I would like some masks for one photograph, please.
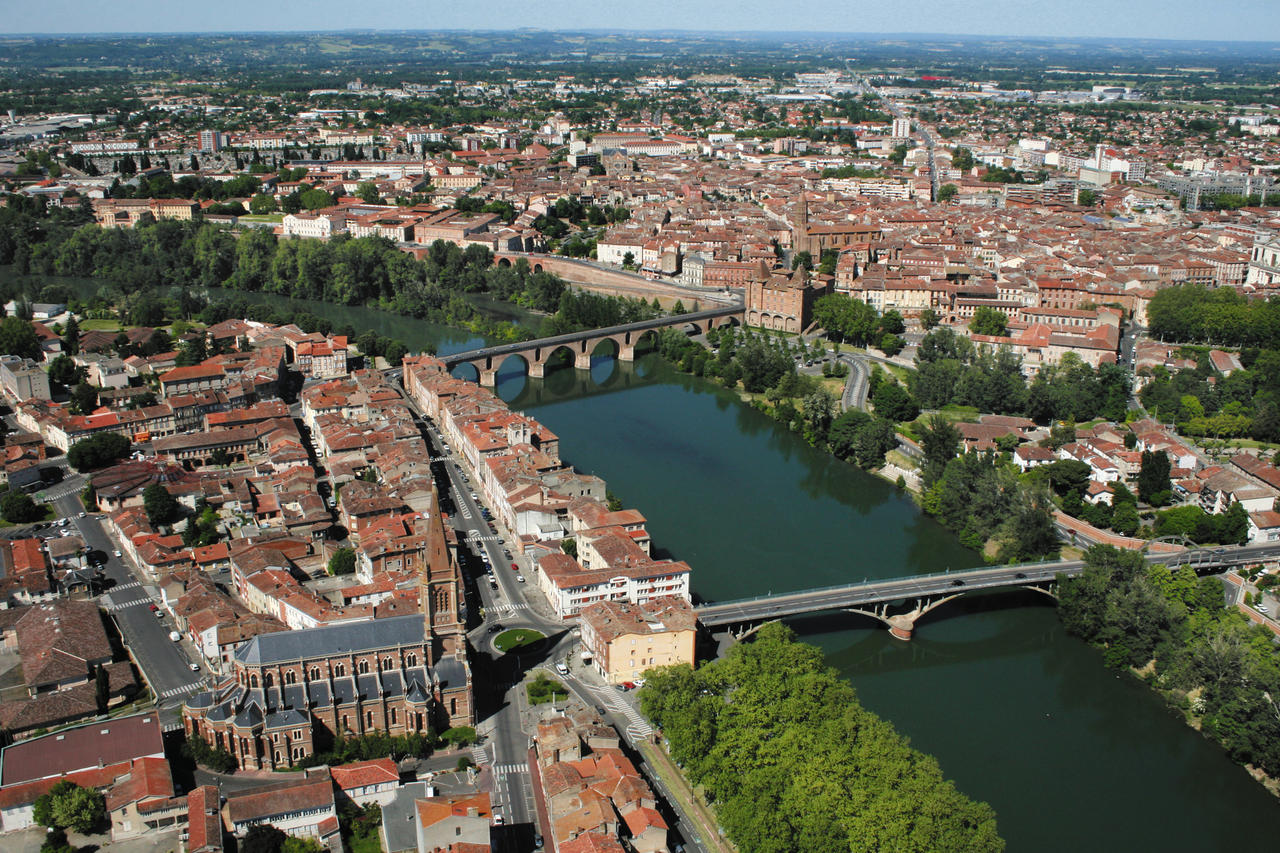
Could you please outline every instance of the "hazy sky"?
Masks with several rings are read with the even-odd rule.
[[[605,0],[483,0],[474,4],[452,0],[406,0],[384,3],[347,0],[215,0],[206,3],[183,0],[131,0],[109,3],[98,0],[0,0],[0,33],[171,32],[378,29],[508,29],[527,26],[548,29],[602,28],[607,29],[787,30],[875,33],[894,32],[1233,40],[1280,41],[1280,0],[987,0],[919,0],[893,3],[880,0],[650,0],[643,2],[609,2]]]

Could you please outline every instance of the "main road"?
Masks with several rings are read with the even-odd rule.
[[[98,514],[87,514],[76,490],[49,489],[59,495],[52,501],[58,515],[72,520],[90,553],[104,559],[103,574],[110,585],[98,601],[119,628],[128,651],[154,693],[164,719],[168,722],[176,720],[180,704],[187,696],[203,687],[203,676],[181,645],[170,640],[169,633],[175,629],[159,604],[155,589],[127,563],[127,557],[113,556],[119,547],[108,535]]]
[[[496,523],[488,520],[462,460],[450,447],[435,425],[406,393],[404,397],[428,440],[434,460],[443,466],[449,499],[454,506],[453,525],[461,543],[476,557],[463,568],[484,608],[484,621],[469,634],[478,668],[484,667],[483,676],[474,679],[480,713],[490,712],[477,726],[485,739],[472,753],[477,762],[492,769],[494,806],[512,826],[537,823],[532,786],[527,767],[532,715],[526,720],[525,673],[532,667],[569,663],[574,672],[557,675],[584,705],[597,707],[630,738],[643,737],[652,731],[630,701],[612,688],[604,687],[580,676],[581,665],[571,660],[579,642],[576,632],[559,619],[541,612],[540,593],[534,588],[535,570],[525,557],[512,557]],[[548,644],[536,653],[500,655],[490,645],[498,626],[534,628],[549,637]],[[669,803],[677,818],[676,829],[690,851],[701,850],[691,822],[674,801]],[[402,380],[402,372],[394,369],[385,373],[399,384]],[[492,576],[497,586],[493,588],[485,575]],[[493,567],[488,573],[478,563]],[[487,687],[490,692],[482,698],[480,694]]]

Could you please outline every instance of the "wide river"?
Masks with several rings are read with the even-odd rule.
[[[804,639],[820,646],[869,707],[894,723],[918,748],[934,755],[963,792],[993,804],[1010,851],[1231,851],[1272,849],[1280,829],[1280,805],[1214,744],[1198,736],[1137,680],[1104,667],[1100,654],[1065,634],[1049,601],[1028,593],[952,603],[918,625],[912,642],[894,641],[886,630],[857,617],[831,617],[793,622]],[[513,408],[528,412],[559,435],[565,460],[605,479],[626,505],[644,512],[656,547],[692,565],[694,591],[704,599],[722,599],[977,565],[980,560],[891,486],[821,453],[712,383],[676,373],[654,356],[631,365],[600,359],[589,373],[565,368],[541,380],[526,380],[519,370],[500,374],[498,392]],[[317,315],[400,337],[413,350],[434,342],[445,355],[482,344],[466,333],[362,309],[297,302]]]

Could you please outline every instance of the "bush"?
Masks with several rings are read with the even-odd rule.
[[[39,520],[45,516],[45,509],[36,503],[27,495],[20,492],[7,492],[0,500],[0,513],[7,522],[18,524]]]

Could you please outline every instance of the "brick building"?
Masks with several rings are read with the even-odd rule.
[[[474,716],[462,608],[462,587],[457,562],[451,559],[438,514],[430,531],[427,563],[419,576],[420,613],[259,635],[237,648],[231,663],[231,676],[212,690],[195,695],[182,708],[186,731],[230,752],[243,769],[270,769],[292,766],[301,759],[323,749],[340,734],[349,738],[376,731],[399,735],[473,724]]]

